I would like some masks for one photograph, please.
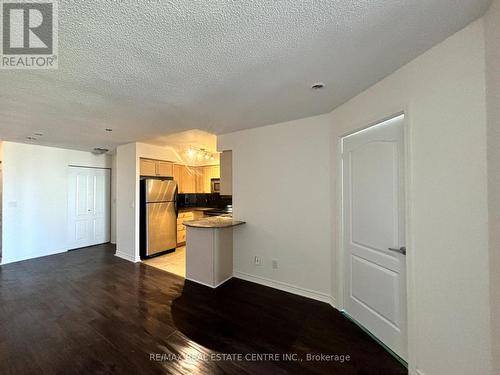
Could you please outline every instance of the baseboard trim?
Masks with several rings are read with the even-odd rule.
[[[333,308],[338,309],[337,305],[336,300],[334,297],[330,296],[329,299],[329,303]]]
[[[0,265],[4,265],[18,262],[30,260],[44,257],[63,253],[67,252],[67,248],[62,250],[57,250],[49,252],[45,254],[43,254],[32,256],[28,256],[17,258],[12,258],[2,259]]]
[[[233,276],[230,276],[230,277],[222,281],[215,286],[205,283],[195,280],[188,278],[184,278],[187,280],[191,282],[193,282],[210,288],[214,289],[220,286],[226,282],[233,278]]]
[[[287,292],[309,298],[323,302],[327,303],[335,307],[335,301],[330,295],[295,286],[287,283],[245,273],[236,271],[234,273],[234,277],[266,286]]]
[[[115,255],[116,256],[120,258],[128,261],[131,262],[135,263],[140,262],[140,259],[136,259],[136,258],[126,253],[121,252],[116,250]]]

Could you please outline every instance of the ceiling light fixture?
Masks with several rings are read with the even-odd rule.
[[[325,84],[320,82],[313,84],[311,87],[312,90],[320,90],[324,88],[325,86]]]
[[[202,160],[202,159],[209,160],[215,160],[214,153],[213,153],[203,148],[198,148],[192,147],[190,146],[186,152],[186,154],[189,159],[193,159]]]

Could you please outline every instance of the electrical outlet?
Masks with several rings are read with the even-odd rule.
[[[272,269],[276,269],[280,268],[278,266],[278,260],[274,259],[273,261],[272,259]]]
[[[262,258],[258,256],[255,256],[254,261],[255,265],[260,265],[258,266],[262,265]]]

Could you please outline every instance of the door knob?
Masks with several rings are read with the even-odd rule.
[[[388,250],[395,252],[401,253],[401,254],[405,255],[407,254],[406,247],[402,247],[398,249],[394,248],[388,248]]]

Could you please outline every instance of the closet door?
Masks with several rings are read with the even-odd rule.
[[[110,238],[110,170],[104,169],[83,168],[77,167],[70,167],[68,175],[68,216],[69,238],[68,248],[72,249],[95,245],[109,242]]]

